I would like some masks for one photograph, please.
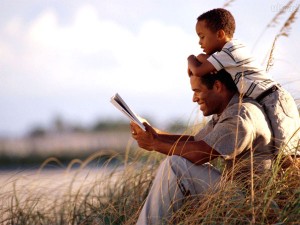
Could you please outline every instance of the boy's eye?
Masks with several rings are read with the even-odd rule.
[[[200,41],[202,39],[204,39],[204,36],[199,36]]]

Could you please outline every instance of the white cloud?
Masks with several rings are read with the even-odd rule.
[[[148,92],[159,92],[164,93],[180,89],[182,84],[187,85],[186,72],[186,57],[191,53],[197,54],[201,51],[197,46],[197,37],[193,34],[188,34],[179,27],[167,25],[157,20],[149,20],[141,25],[135,34],[127,28],[111,20],[101,18],[96,8],[90,5],[81,6],[74,14],[72,22],[61,25],[59,15],[52,9],[44,10],[26,27],[21,18],[17,17],[8,22],[2,33],[7,38],[0,38],[0,55],[2,63],[6,65],[6,70],[13,76],[5,76],[6,84],[1,93],[6,94],[15,93],[31,95],[54,95],[67,92],[82,93],[86,91],[105,90]],[[263,48],[259,47],[260,56],[264,55],[266,43]],[[25,83],[27,79],[26,85],[15,85]],[[186,90],[186,86],[181,89]]]
[[[180,28],[164,24],[157,20],[147,21],[133,32],[127,28],[111,20],[101,18],[96,9],[89,5],[87,5],[78,9],[69,23],[62,24],[56,11],[52,9],[44,10],[30,22],[26,22],[21,18],[16,18],[9,21],[4,29],[0,30],[0,63],[6,67],[2,67],[0,95],[3,99],[12,99],[12,106],[6,104],[6,111],[13,110],[15,115],[22,113],[22,118],[43,118],[46,109],[39,109],[38,105],[25,106],[38,114],[36,115],[24,115],[22,101],[29,99],[39,99],[44,107],[60,112],[70,112],[77,104],[79,108],[89,99],[100,99],[93,103],[96,111],[110,112],[110,107],[108,99],[114,92],[118,92],[125,96],[132,96],[141,101],[148,98],[148,92],[154,98],[163,92],[165,100],[178,100],[184,96],[188,82],[186,74],[186,55],[191,52],[194,45],[193,36],[187,34]],[[65,103],[66,99],[74,98],[73,102]],[[160,106],[152,106],[152,110],[159,110]],[[3,118],[11,118],[10,114],[4,114]],[[153,102],[161,105],[162,100]],[[141,96],[135,95],[142,92]],[[131,102],[136,101],[131,97]],[[143,103],[138,105],[140,108]],[[161,111],[160,116],[164,115]]]
[[[28,32],[29,39],[36,44],[44,45],[46,44],[50,45],[46,47],[54,47],[53,44],[60,40],[58,40],[57,32],[58,22],[57,16],[54,11],[50,10],[46,10],[48,11],[43,12],[31,25]]]
[[[22,23],[21,18],[17,17],[13,18],[12,20],[8,21],[8,23],[6,25],[3,29],[4,34],[9,36],[12,37],[16,36],[16,34],[20,34],[20,32],[22,28]]]
[[[194,33],[194,24],[190,24],[201,10],[219,6],[222,2],[202,5],[197,1],[174,4],[165,2],[161,4],[157,1],[143,1],[126,3],[117,1],[97,1],[90,5],[77,5],[83,3],[67,1],[62,4],[50,3],[34,10],[26,10],[20,6],[17,10],[13,6],[8,17],[4,12],[0,27],[0,98],[2,105],[6,104],[8,114],[3,113],[2,118],[13,118],[9,124],[21,124],[25,113],[21,112],[24,107],[29,107],[35,114],[28,113],[28,117],[34,118],[44,115],[46,110],[50,116],[50,101],[57,112],[78,112],[83,105],[95,114],[100,111],[98,104],[98,98],[102,101],[101,110],[109,112],[110,106],[107,100],[116,90],[124,96],[134,97],[130,102],[139,101],[139,106],[153,99],[149,106],[143,106],[147,112],[152,110],[157,112],[155,117],[171,111],[177,113],[185,111],[185,107],[177,108],[191,99],[191,93],[187,89],[189,85],[186,73],[186,57],[192,53],[196,54],[201,51],[197,44],[197,37]],[[257,15],[267,14],[267,19],[271,16],[268,10],[270,3],[259,4],[259,9],[255,15],[242,13],[247,11],[242,3],[238,2],[229,9],[236,12],[236,19],[239,29],[237,37],[251,44],[265,25],[263,20],[260,24]],[[277,59],[283,59],[288,63],[276,62],[273,72],[280,71],[279,76],[285,82],[289,79],[296,79],[299,69],[297,62],[297,39],[299,31],[294,28],[290,34],[295,35],[294,40],[290,37],[278,46],[276,53]],[[273,33],[268,30],[255,50],[261,59],[273,40]],[[47,106],[42,112],[39,104],[33,103],[32,99],[38,99]],[[174,106],[162,111],[166,100],[170,106],[173,100]],[[85,108],[80,116],[91,117]],[[29,1],[27,5],[30,9],[37,6]],[[15,108],[11,107],[9,102],[12,98],[15,103]],[[71,108],[69,98],[75,99]],[[244,27],[241,26],[249,21],[253,22]],[[250,11],[256,11],[255,3]],[[10,117],[10,111],[14,111],[15,115]],[[29,119],[23,119],[23,123],[28,123]],[[294,81],[296,91],[299,85]],[[27,13],[34,11],[39,15]],[[299,20],[292,26],[297,27]],[[154,105],[156,102],[160,102],[160,106]],[[182,27],[191,32],[188,34]],[[170,11],[171,4],[175,7]],[[144,92],[139,96],[135,93]],[[182,16],[178,18],[179,11]],[[28,102],[23,104],[24,99]],[[159,11],[156,4],[160,6]]]
[[[157,91],[165,92],[177,88],[182,80],[186,78],[186,57],[194,45],[191,37],[179,28],[165,25],[158,21],[149,21],[143,25],[138,33],[133,33],[115,22],[101,19],[97,13],[96,9],[89,5],[80,8],[76,13],[72,24],[61,25],[57,14],[51,9],[42,12],[29,26],[25,32],[25,39],[20,38],[23,51],[18,55],[16,49],[6,49],[6,52],[15,52],[14,56],[10,57],[12,70],[17,61],[19,65],[15,79],[24,80],[23,76],[27,76],[30,83],[22,86],[10,86],[6,88],[6,93],[20,92],[24,94],[35,95],[53,95],[67,91],[80,92],[102,89],[109,87],[116,90]],[[11,22],[12,26],[9,30],[17,34],[20,26],[15,22]],[[12,47],[8,42],[1,45]],[[13,83],[19,83],[14,79]]]

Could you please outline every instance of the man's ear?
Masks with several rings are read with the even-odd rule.
[[[214,83],[214,89],[218,92],[220,93],[223,89],[223,84],[218,80],[217,79]]]

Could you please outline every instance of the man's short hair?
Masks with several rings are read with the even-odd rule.
[[[203,76],[200,77],[201,81],[208,89],[212,89],[215,82],[216,81],[218,80],[225,85],[226,88],[230,91],[234,92],[238,92],[238,91],[237,87],[232,78],[230,74],[223,69],[219,71],[218,70],[217,74],[207,74]]]
[[[222,29],[226,34],[228,37],[232,38],[235,31],[235,20],[233,16],[228,10],[221,8],[217,8],[206,12],[200,15],[197,19],[199,21],[205,21],[206,23],[207,28],[214,32],[216,32]]]

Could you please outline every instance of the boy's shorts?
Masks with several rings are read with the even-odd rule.
[[[271,93],[261,99],[259,99],[259,103],[263,106],[268,117],[272,128],[274,140],[275,154],[279,154],[279,150],[285,155],[300,155],[299,145],[300,133],[299,129],[300,127],[300,121],[299,114],[296,103],[291,95],[284,89],[278,85]]]

